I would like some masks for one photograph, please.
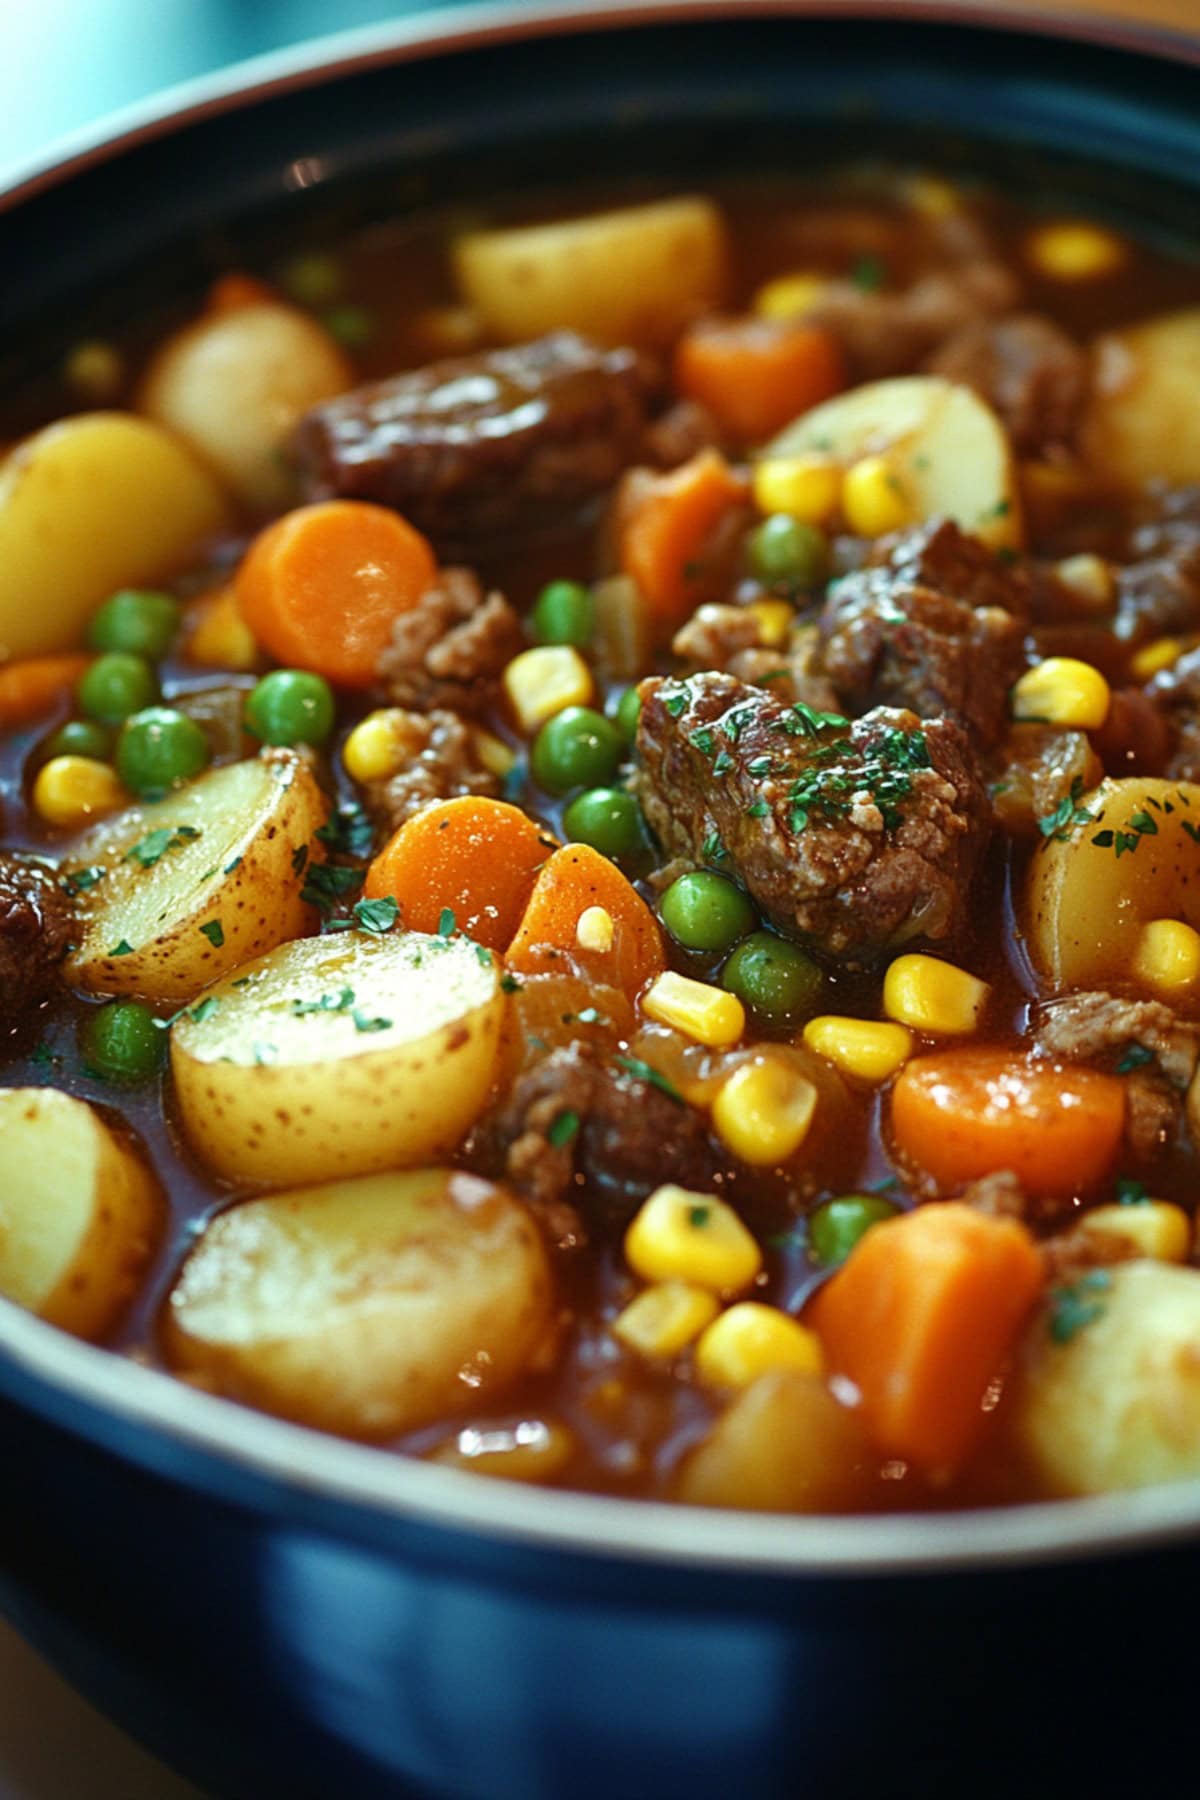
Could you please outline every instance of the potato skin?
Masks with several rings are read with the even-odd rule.
[[[554,1296],[546,1252],[530,1214],[508,1191],[460,1172],[433,1168],[305,1188],[235,1205],[214,1220],[185,1263],[169,1299],[163,1329],[167,1359],[178,1372],[197,1377],[223,1394],[316,1427],[367,1439],[388,1437],[448,1414],[461,1413],[507,1385],[547,1347],[553,1326]]]
[[[127,1142],[115,1135],[90,1104],[49,1088],[0,1090],[0,1292],[52,1323],[86,1339],[104,1336],[132,1296],[162,1229],[164,1206],[154,1175]]]
[[[218,1173],[236,1182],[275,1186],[414,1166],[454,1150],[485,1104],[496,1072],[506,1003],[496,962],[467,941],[396,932],[376,936],[357,931],[285,944],[207,991],[205,1018],[185,1013],[171,1029],[171,1064],[182,1127],[198,1154]]]
[[[1200,307],[1159,316],[1100,336],[1093,345],[1094,377],[1089,405],[1081,430],[1081,445],[1086,461],[1123,484],[1135,487],[1154,479],[1181,486],[1200,480],[1200,421],[1192,398],[1200,378]]]

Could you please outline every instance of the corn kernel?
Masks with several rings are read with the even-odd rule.
[[[777,1058],[768,1057],[740,1065],[721,1086],[712,1104],[712,1122],[723,1143],[742,1160],[754,1166],[773,1166],[792,1157],[806,1139],[816,1110],[817,1089],[809,1079]]]
[[[1080,600],[1099,611],[1107,610],[1112,604],[1115,593],[1115,579],[1110,565],[1097,554],[1085,552],[1062,559],[1055,566],[1056,577]]]
[[[1191,1225],[1188,1215],[1181,1207],[1167,1202],[1150,1200],[1129,1205],[1112,1204],[1095,1207],[1080,1215],[1074,1234],[1102,1240],[1123,1240],[1136,1248],[1137,1254],[1161,1261],[1180,1263],[1187,1261],[1190,1253]]]
[[[891,963],[884,978],[883,1007],[888,1016],[904,1026],[937,1035],[964,1035],[976,1030],[990,991],[988,984],[959,968],[936,957],[915,953],[901,956]]]
[[[624,1345],[649,1358],[674,1357],[716,1318],[719,1308],[716,1297],[707,1289],[672,1280],[653,1285],[641,1291],[623,1310],[613,1323],[612,1332]]]
[[[388,779],[398,771],[406,759],[406,748],[396,726],[394,714],[385,709],[368,714],[351,732],[344,743],[342,755],[344,766],[351,777],[359,783]]]
[[[1063,220],[1037,227],[1026,238],[1024,248],[1026,259],[1043,276],[1056,281],[1069,282],[1098,279],[1115,273],[1127,260],[1128,250],[1124,241],[1111,232],[1086,221]]]
[[[585,705],[593,698],[593,681],[588,667],[575,648],[565,645],[545,645],[532,648],[517,655],[504,669],[503,684],[510,704],[521,729],[530,735],[557,713],[572,705]]]
[[[912,208],[928,217],[940,218],[948,216],[960,209],[962,202],[960,191],[950,182],[943,178],[927,175],[918,175],[910,178],[905,187],[905,197]]]
[[[494,734],[478,727],[474,732],[474,745],[478,758],[488,772],[501,779],[510,773],[518,759],[512,747]]]
[[[1190,639],[1183,637],[1161,637],[1142,646],[1130,659],[1130,671],[1136,681],[1146,682],[1159,673],[1173,666],[1190,645]]]
[[[643,998],[643,1009],[647,1017],[658,1023],[674,1028],[695,1041],[714,1048],[729,1047],[741,1037],[745,1029],[745,1012],[741,1001],[733,993],[667,970],[655,979]]]
[[[753,494],[756,506],[765,515],[782,513],[814,526],[824,525],[836,511],[842,494],[843,473],[839,465],[826,458],[815,456],[769,458],[757,464],[753,476]]]
[[[69,355],[64,366],[64,375],[69,385],[93,404],[113,400],[119,392],[125,377],[125,363],[120,353],[112,344],[99,340],[89,340],[76,345]]]
[[[804,1029],[803,1040],[807,1047],[830,1062],[846,1075],[869,1082],[879,1082],[887,1079],[909,1058],[914,1048],[912,1034],[900,1024],[863,1020],[852,1016],[822,1015],[809,1020]]]
[[[1131,969],[1134,978],[1163,993],[1179,993],[1193,987],[1200,975],[1200,934],[1192,926],[1175,919],[1152,920],[1143,926],[1135,947]]]
[[[740,1302],[722,1313],[704,1332],[697,1345],[695,1356],[697,1372],[703,1382],[714,1386],[744,1388],[763,1375],[780,1369],[818,1375],[823,1368],[820,1344],[817,1335],[777,1308],[755,1302]]]
[[[912,523],[912,511],[896,473],[887,457],[872,454],[856,462],[845,473],[842,490],[842,511],[849,530],[862,537],[875,538],[898,530]]]
[[[612,949],[615,936],[614,920],[605,908],[598,906],[587,907],[578,917],[576,929],[576,942],[580,948],[595,953],[604,954]]]
[[[224,589],[202,603],[198,618],[187,639],[186,654],[189,661],[201,665],[252,672],[259,660],[259,647],[243,617],[232,589]]]
[[[785,600],[761,600],[751,603],[749,610],[757,621],[760,646],[772,649],[780,649],[786,644],[796,618],[795,609]]]
[[[819,305],[828,284],[828,277],[813,271],[796,271],[772,279],[759,288],[754,297],[753,310],[758,316],[771,319],[787,320],[802,316]]]
[[[667,1184],[654,1191],[639,1210],[627,1230],[624,1242],[625,1255],[633,1270],[649,1282],[678,1280],[720,1293],[736,1293],[749,1286],[760,1271],[762,1259],[758,1244],[732,1208],[714,1196]]]
[[[92,819],[112,812],[129,803],[131,798],[110,765],[96,759],[74,755],[64,755],[49,760],[39,771],[33,787],[33,809],[49,824],[68,829],[82,826]]]
[[[1086,730],[1102,727],[1108,712],[1111,698],[1109,684],[1101,673],[1091,665],[1074,658],[1052,656],[1034,666],[1017,681],[1012,692],[1012,714],[1016,720],[1033,721]]]

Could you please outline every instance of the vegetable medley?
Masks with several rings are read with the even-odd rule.
[[[63,1328],[277,1415],[482,1473],[695,1503],[810,1512],[986,1504],[1122,1489],[1200,1474],[1200,414],[1200,273],[1181,255],[928,175],[852,171],[819,189],[762,185],[479,223],[410,219],[260,270],[221,272],[199,308],[144,346],[80,342],[35,430],[19,395],[0,477],[0,1068],[0,1293]]]

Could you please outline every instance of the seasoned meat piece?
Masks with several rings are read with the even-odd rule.
[[[985,543],[948,518],[936,518],[919,526],[876,542],[869,557],[877,582],[929,588],[979,609],[1001,609],[1022,620],[1030,615],[1034,583],[1028,567],[1002,559]]]
[[[1014,724],[1002,747],[999,778],[989,786],[997,823],[1011,835],[1033,835],[1042,821],[1052,819],[1062,809],[1069,815],[1082,795],[1100,782],[1103,771],[1086,732],[1036,724]],[[1058,822],[1046,830],[1062,828]]]
[[[1030,1202],[1017,1175],[1011,1171],[1005,1170],[991,1173],[968,1184],[961,1196],[961,1202],[992,1217],[1006,1217],[1024,1220],[1031,1216]]]
[[[575,1247],[587,1241],[587,1228],[576,1207],[593,1227],[620,1228],[647,1194],[666,1181],[703,1189],[712,1181],[718,1159],[702,1114],[603,1057],[593,1046],[577,1043],[552,1051],[519,1079],[495,1127],[507,1146],[506,1177],[540,1216],[550,1236],[563,1247]],[[579,1122],[572,1132],[560,1131],[562,1142],[552,1140],[553,1127],[567,1114]]]
[[[1118,637],[1133,644],[1165,634],[1200,628],[1200,539],[1157,557],[1131,563],[1117,569],[1117,610],[1113,629]]]
[[[701,605],[672,640],[672,652],[698,672],[715,670],[729,673],[750,684],[769,685],[778,698],[791,702],[800,700],[819,711],[836,711],[841,703],[830,681],[820,670],[819,635],[813,624],[794,624],[783,647],[771,648],[762,642],[760,623],[751,607],[717,604]]]
[[[686,399],[676,402],[647,427],[641,453],[658,468],[669,469],[686,462],[706,448],[718,448],[722,441],[719,429],[711,414],[697,402]]]
[[[988,803],[963,732],[947,719],[922,723],[910,712],[880,707],[853,723],[792,705],[726,675],[709,673],[682,680],[649,679],[641,684],[642,708],[638,737],[642,766],[636,779],[648,821],[668,852],[731,869],[777,926],[834,956],[860,959],[921,938],[943,939],[959,924],[988,829]]]
[[[1100,990],[1070,994],[1043,1004],[1034,1023],[1034,1034],[1039,1047],[1050,1054],[1075,1061],[1110,1056],[1119,1064],[1135,1052],[1132,1067],[1138,1067],[1137,1051],[1150,1053],[1163,1077],[1181,1092],[1189,1086],[1200,1055],[1200,1025],[1180,1018],[1161,1001],[1127,999]]]
[[[1149,483],[1138,510],[1138,523],[1130,535],[1126,547],[1127,560],[1135,561],[1160,557],[1200,544],[1200,486],[1171,487],[1161,482]]]
[[[486,706],[505,664],[525,646],[519,617],[502,595],[494,591],[485,597],[476,576],[465,568],[445,568],[417,607],[397,618],[390,643],[378,659],[377,676],[389,699],[402,708],[426,711],[443,706],[469,712]]]
[[[997,412],[1011,434],[1016,449],[1023,454],[1039,454],[1049,446],[1071,443],[1087,395],[1090,371],[1087,354],[1055,323],[1037,314],[1020,314],[994,321],[974,321],[952,335],[925,362],[926,371],[972,387]]]
[[[72,905],[50,871],[41,865],[10,851],[0,851],[0,1030],[10,1030],[20,1024],[28,1009],[40,1000],[52,982],[55,969],[65,953],[75,924]]]
[[[307,414],[294,433],[293,448],[306,498],[351,497],[395,507],[444,549],[512,538],[565,525],[613,482],[639,449],[646,422],[648,376],[634,350],[598,347],[565,330],[523,345],[440,362],[335,397]]]
[[[996,261],[976,261],[924,275],[903,293],[865,291],[852,281],[829,282],[809,317],[833,330],[847,351],[856,380],[866,380],[911,371],[944,340],[969,325],[1008,313],[1019,298],[1018,282],[1011,271]]]
[[[1171,746],[1165,768],[1167,779],[1200,781],[1200,647],[1187,652],[1170,668],[1155,676],[1145,689],[1145,694],[1161,712],[1171,733]]]
[[[1175,1142],[1185,1119],[1183,1097],[1162,1077],[1146,1071],[1135,1071],[1128,1079],[1125,1135],[1130,1148],[1136,1158],[1144,1162]]]
[[[494,796],[501,792],[501,782],[480,762],[474,733],[455,713],[436,709],[426,714],[393,709],[388,718],[404,763],[394,776],[364,783],[363,798],[367,812],[390,833],[426,805],[459,796],[474,794]]]

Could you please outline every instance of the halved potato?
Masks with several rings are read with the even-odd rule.
[[[692,1504],[794,1512],[844,1511],[864,1507],[877,1476],[877,1459],[871,1455],[857,1413],[839,1403],[818,1376],[779,1371],[763,1375],[736,1397],[683,1465],[677,1497]]]
[[[314,833],[327,820],[328,805],[307,763],[290,752],[278,751],[213,770],[157,803],[133,807],[102,822],[77,842],[66,869],[104,871],[78,898],[81,940],[63,966],[67,980],[82,989],[174,1003],[190,1000],[221,974],[311,927],[312,909],[301,899]]]
[[[126,1142],[114,1134],[89,1103],[48,1088],[0,1090],[0,1293],[58,1326],[87,1338],[99,1337],[110,1327],[135,1290],[161,1228],[164,1208],[153,1174]]]
[[[279,452],[296,422],[307,409],[351,387],[354,377],[348,361],[330,334],[308,314],[280,302],[265,301],[206,316],[173,335],[154,357],[139,390],[138,409],[179,434],[243,502],[262,510],[285,506],[293,489]]]
[[[358,930],[285,944],[208,990],[200,1007],[178,1019],[171,1029],[171,1062],[184,1128],[198,1154],[220,1173],[235,1180],[273,1186],[415,1165],[453,1150],[484,1106],[496,1069],[506,1000],[496,959],[465,939],[398,932],[375,935]]]
[[[0,466],[0,660],[76,648],[92,611],[115,589],[158,581],[179,569],[196,542],[228,524],[227,504],[213,476],[182,442],[154,423],[115,411],[78,415],[50,425],[19,444]]]
[[[1200,379],[1200,307],[1155,318],[1099,337],[1094,344],[1094,378],[1079,441],[1087,462],[1121,482],[1136,486],[1156,478],[1180,485],[1200,480],[1200,423],[1193,397]]]
[[[1085,988],[1128,974],[1143,926],[1153,919],[1176,919],[1200,927],[1200,785],[1145,777],[1110,778],[1080,800],[1079,809],[1091,815],[1091,823],[1070,827],[1066,836],[1044,838],[1031,860],[1027,890],[1028,943],[1035,961],[1058,987]]]
[[[221,1393],[324,1429],[367,1438],[388,1436],[471,1406],[512,1381],[550,1342],[554,1320],[553,1290],[545,1250],[530,1214],[507,1190],[458,1171],[430,1168],[300,1189],[238,1204],[214,1219],[186,1261],[168,1304],[165,1335],[168,1358],[176,1370],[199,1378]]]
[[[565,326],[606,343],[662,344],[669,341],[692,317],[720,303],[725,290],[728,258],[726,228],[720,211],[709,199],[686,196],[548,223],[464,233],[453,245],[454,264],[460,291],[493,336],[514,344]]]
[[[1101,1493],[1200,1475],[1200,1270],[1141,1259],[1090,1272],[1054,1295],[1030,1331],[1025,1362],[1013,1403],[1012,1430],[1048,1490],[1062,1494]]]
[[[837,396],[794,420],[761,454],[763,459],[818,454],[848,466],[868,456],[883,455],[916,522],[944,515],[995,548],[1019,548],[1024,541],[1014,459],[1008,435],[997,416],[972,390],[939,377],[913,375],[869,383]]]

